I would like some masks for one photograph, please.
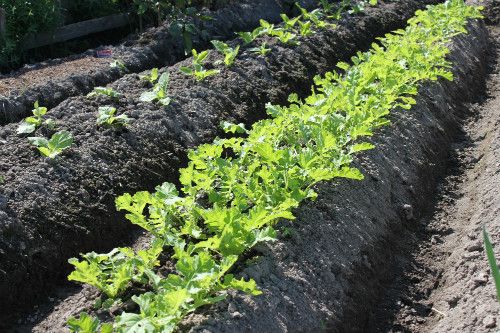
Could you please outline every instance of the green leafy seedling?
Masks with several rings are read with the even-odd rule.
[[[120,70],[122,72],[127,72],[128,70],[126,66],[123,61],[119,60],[115,60],[109,64],[111,68],[116,68]]]
[[[168,91],[170,80],[169,73],[167,72],[162,74],[159,78],[157,82],[151,91],[147,91],[141,94],[140,101],[145,102],[153,102],[157,101],[161,104],[165,106],[169,105],[171,101],[170,97],[168,97]]]
[[[245,46],[253,42],[255,39],[263,34],[264,34],[264,28],[262,27],[258,27],[251,32],[240,32],[236,33],[243,41]]]
[[[278,39],[281,43],[289,45],[295,45],[299,43],[296,40],[297,35],[293,33],[287,31],[276,29],[275,29],[272,34],[272,35]]]
[[[192,67],[184,66],[180,67],[181,72],[195,77],[197,81],[202,81],[208,77],[217,74],[221,71],[214,69],[208,70],[203,67],[206,58],[209,54],[208,50],[198,53],[194,48],[192,51],[193,58]]]
[[[88,94],[87,95],[88,98],[90,98],[101,95],[103,96],[107,96],[111,98],[116,100],[120,98],[122,95],[121,93],[117,92],[113,89],[111,88],[99,87],[95,87],[93,91]]]
[[[153,68],[150,73],[151,74],[145,75],[141,75],[140,78],[141,80],[146,81],[152,84],[154,84],[158,81],[159,77],[159,69],[157,68]]]
[[[121,127],[125,126],[130,123],[131,119],[127,115],[123,114],[121,115],[115,116],[117,109],[113,107],[107,106],[99,107],[98,112],[98,117],[96,123],[99,125],[111,127]]]
[[[500,272],[495,256],[493,247],[488,234],[485,228],[483,230],[483,235],[484,241],[487,257],[496,288],[498,301],[500,302]]]
[[[284,23],[284,29],[287,30],[294,30],[296,25],[299,21],[301,17],[302,16],[298,16],[294,18],[289,18],[286,14],[282,14],[280,15]]]
[[[34,132],[39,126],[45,125],[51,129],[55,128],[55,122],[51,119],[43,120],[43,116],[47,113],[47,107],[40,107],[38,100],[34,104],[34,109],[32,110],[33,116],[28,117],[24,119],[24,120],[19,126],[17,130],[17,134],[29,134]]]
[[[67,321],[69,328],[72,333],[112,333],[113,329],[113,324],[107,323],[101,325],[100,321],[96,318],[91,317],[91,316],[84,312],[82,312],[79,318],[71,317]]]
[[[216,40],[212,40],[211,43],[213,44],[217,51],[224,55],[224,64],[228,67],[230,67],[234,62],[238,54],[240,49],[239,45],[234,48],[232,48],[227,44],[221,41]]]
[[[249,49],[249,51],[257,54],[262,56],[266,56],[271,50],[270,48],[267,48],[267,43],[265,42],[258,47],[253,48]]]
[[[73,138],[71,134],[67,131],[60,131],[54,134],[53,134],[50,141],[43,137],[29,137],[28,139],[31,144],[37,147],[37,148],[42,155],[51,159],[55,158],[57,156],[62,153],[65,149],[69,148],[73,143]]]

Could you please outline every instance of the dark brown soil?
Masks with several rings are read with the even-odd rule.
[[[464,133],[454,145],[450,163],[449,175],[441,184],[433,212],[419,220],[420,227],[404,250],[412,252],[411,258],[400,256],[405,259],[398,263],[400,275],[388,289],[381,317],[378,323],[380,331],[401,332],[497,332],[500,325],[500,309],[483,245],[482,228],[486,227],[496,248],[497,259],[500,254],[500,68],[500,28],[493,25],[490,29],[492,44],[490,58],[491,72],[488,77],[487,89],[480,97],[481,101],[470,106],[471,118],[463,125]]]
[[[38,100],[43,105],[51,108],[69,97],[87,93],[95,87],[105,85],[125,75],[118,69],[101,65],[102,60],[88,61],[78,66],[81,70],[74,72],[75,66],[74,61],[83,57],[90,60],[94,54],[94,50],[90,50],[82,54],[62,59],[57,59],[30,66],[4,77],[0,76],[0,124],[19,121],[30,114],[34,102]],[[259,25],[259,19],[265,19],[272,23],[280,21],[280,13],[286,13],[290,15],[297,10],[289,0],[238,0],[221,9],[204,13],[214,19],[207,22],[196,20],[192,22],[198,29],[203,31],[202,37],[193,37],[193,47],[200,49],[208,48],[210,39],[233,39],[236,31],[248,31]],[[109,47],[115,59],[120,59],[126,66],[129,72],[135,73],[156,67],[170,66],[186,57],[181,36],[175,36],[170,33],[170,22],[165,22],[161,27],[151,29],[139,35],[132,35],[120,45]],[[307,8],[311,8],[317,5],[315,0],[301,0],[297,1]],[[35,78],[27,87],[23,81],[23,77]],[[54,71],[50,76],[45,74],[54,66]]]
[[[467,104],[482,88],[486,70],[486,52],[488,46],[485,27],[476,21],[469,26],[469,35],[455,38],[450,59],[454,64],[455,82],[442,81],[421,86],[417,105],[410,111],[396,110],[391,117],[392,125],[379,132],[374,139],[377,149],[361,157],[357,163],[366,176],[363,182],[343,180],[318,186],[318,201],[305,203],[296,211],[297,221],[280,225],[281,232],[287,227],[287,236],[283,235],[278,242],[257,246],[250,261],[245,263],[237,273],[241,276],[254,278],[265,293],[261,296],[249,297],[236,292],[231,294],[228,300],[193,315],[184,322],[181,331],[204,332],[371,332],[386,282],[393,277],[393,265],[398,259],[398,239],[415,231],[419,221],[429,210],[429,198],[435,193],[437,185],[447,170],[451,149],[455,140],[461,136],[462,121],[470,114]],[[19,331],[48,332],[60,332],[67,317],[90,308],[97,293],[87,286],[83,291],[53,301],[51,313],[35,312],[27,319],[39,324],[18,326]]]
[[[16,124],[5,125],[0,130],[0,172],[6,179],[0,190],[0,307],[12,310],[47,297],[52,286],[63,281],[69,269],[68,258],[90,250],[105,251],[120,244],[129,243],[133,229],[114,208],[114,197],[125,192],[150,189],[164,181],[173,181],[178,177],[177,170],[185,161],[186,149],[211,140],[219,133],[219,123],[223,120],[232,120],[249,124],[265,116],[264,107],[265,102],[284,103],[289,92],[308,93],[313,76],[331,69],[340,60],[348,59],[355,51],[367,48],[376,36],[403,26],[407,18],[411,17],[416,9],[424,6],[426,1],[405,0],[394,3],[383,3],[360,16],[342,22],[337,30],[321,32],[302,40],[298,47],[273,46],[271,54],[263,58],[244,53],[234,66],[205,82],[199,83],[179,73],[178,66],[188,64],[189,60],[166,69],[171,72],[172,86],[170,93],[174,103],[166,109],[138,101],[138,95],[147,89],[136,74],[128,75],[110,85],[125,95],[117,102],[102,98],[93,101],[83,97],[70,98],[51,111],[49,117],[55,119],[60,129],[69,129],[75,137],[75,145],[55,162],[45,160],[22,138],[15,134]],[[97,106],[111,104],[136,120],[127,130],[113,131],[95,127]]]

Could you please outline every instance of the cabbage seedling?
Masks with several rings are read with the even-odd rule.
[[[28,134],[32,133],[39,127],[44,124],[51,129],[55,127],[55,122],[51,119],[43,120],[43,116],[47,113],[47,107],[40,107],[38,100],[34,104],[34,109],[32,110],[33,116],[28,117],[24,119],[24,120],[19,126],[17,130],[17,134]]]
[[[209,53],[208,50],[198,53],[194,48],[192,51],[193,58],[192,67],[182,66],[179,70],[188,75],[191,75],[195,77],[197,81],[202,81],[206,78],[213,75],[217,74],[221,71],[214,69],[208,70],[203,67],[204,62]]]
[[[262,27],[258,27],[251,32],[238,32],[236,33],[243,41],[245,46],[251,43],[258,37],[263,34],[264,34],[264,28]]]
[[[115,116],[117,110],[114,107],[107,106],[103,107],[99,107],[98,112],[99,114],[96,123],[99,125],[107,126],[112,127],[110,126],[121,127],[126,125],[132,120],[128,116],[124,114],[117,116]]]
[[[217,50],[225,56],[224,60],[224,64],[228,67],[230,67],[234,62],[239,52],[240,48],[239,44],[236,48],[232,48],[227,44],[221,41],[216,40],[212,40],[211,42]]]
[[[159,72],[158,68],[153,68],[150,73],[149,75],[144,75],[140,76],[140,79],[144,81],[146,81],[152,84],[154,84],[158,81],[159,77]]]
[[[73,138],[71,134],[67,131],[60,131],[52,135],[50,141],[43,137],[29,137],[28,139],[31,144],[37,147],[37,148],[42,155],[51,159],[55,158],[57,156],[73,144]]]
[[[87,95],[88,98],[94,97],[100,95],[106,96],[110,97],[114,99],[119,99],[122,95],[122,94],[117,92],[111,88],[99,87],[95,87],[93,91],[88,94]]]
[[[253,48],[249,49],[249,51],[260,55],[262,56],[266,56],[271,50],[270,48],[267,48],[267,43],[265,42],[258,47]]]
[[[169,78],[169,73],[167,72],[161,75],[159,79],[157,84],[154,86],[152,91],[147,91],[141,94],[140,101],[145,102],[152,102],[157,101],[162,105],[166,106],[170,104],[171,100],[168,96]]]

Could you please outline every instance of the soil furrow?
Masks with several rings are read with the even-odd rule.
[[[364,15],[343,21],[336,30],[323,31],[302,40],[298,47],[288,47],[275,44],[270,55],[265,59],[246,54],[229,69],[223,69],[220,74],[202,83],[197,83],[179,73],[179,66],[190,61],[167,68],[172,74],[171,96],[174,102],[166,109],[150,104],[138,102],[137,95],[148,88],[142,87],[138,75],[128,75],[114,83],[126,95],[117,102],[104,99],[90,100],[84,97],[70,98],[49,112],[60,128],[68,129],[75,137],[75,146],[54,162],[45,160],[21,138],[15,134],[16,124],[5,125],[0,130],[0,170],[5,179],[0,191],[0,306],[14,312],[17,306],[30,304],[44,297],[54,284],[64,280],[69,267],[65,260],[84,251],[105,251],[120,244],[129,243],[132,228],[114,208],[114,200],[117,195],[131,191],[150,189],[164,181],[173,181],[178,177],[177,169],[185,163],[186,149],[211,140],[219,133],[219,125],[222,120],[232,120],[249,124],[265,116],[264,107],[265,102],[284,103],[290,92],[307,93],[314,75],[330,70],[340,60],[348,59],[355,51],[367,48],[376,36],[403,26],[407,18],[411,17],[416,9],[434,1],[403,0],[396,3],[382,3],[377,7],[368,10]],[[97,106],[110,103],[136,120],[124,131],[104,130],[95,126]]]
[[[393,276],[394,263],[398,260],[398,241],[408,239],[417,226],[417,222],[429,209],[429,199],[435,192],[436,186],[447,170],[449,155],[455,139],[461,135],[461,124],[470,112],[467,105],[481,89],[486,73],[487,32],[483,24],[475,22],[469,26],[469,35],[458,37],[453,43],[450,58],[454,65],[455,81],[451,82],[428,83],[421,87],[416,106],[411,110],[393,112],[391,126],[378,133],[373,141],[377,148],[361,158],[358,163],[366,178],[361,182],[343,180],[318,186],[318,201],[307,203],[296,211],[297,221],[285,225],[290,236],[272,244],[259,246],[248,267],[242,271],[241,276],[254,278],[264,293],[260,297],[250,297],[236,291],[224,302],[201,313],[193,315],[186,321],[184,329],[196,332],[370,332],[377,330],[376,313],[388,282]]]
[[[488,77],[487,89],[480,96],[481,101],[470,106],[471,117],[463,126],[464,131],[459,140],[454,144],[449,173],[441,185],[433,212],[419,221],[421,226],[412,243],[412,254],[410,258],[406,257],[398,264],[401,275],[391,287],[384,302],[386,306],[379,325],[381,331],[400,332],[497,332],[500,325],[499,305],[483,245],[482,228],[486,227],[496,248],[497,259],[500,253],[500,150],[500,29],[498,25],[489,28],[493,45],[490,50],[490,62],[491,72]],[[487,10],[493,12],[491,7]]]

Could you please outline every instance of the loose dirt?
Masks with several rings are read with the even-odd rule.
[[[394,311],[384,323],[383,316],[378,318],[379,331],[390,332],[497,332],[500,326],[500,308],[483,245],[482,228],[486,227],[496,248],[497,259],[500,254],[500,26],[494,26],[489,28],[492,41],[490,52],[490,71],[486,91],[478,98],[482,101],[470,106],[471,116],[463,126],[463,134],[454,145],[448,175],[441,185],[433,213],[421,219],[419,229],[412,238],[402,235],[406,239],[410,239],[412,256],[399,261],[398,270],[401,274],[391,286],[384,302],[383,311]]]

